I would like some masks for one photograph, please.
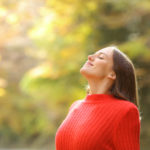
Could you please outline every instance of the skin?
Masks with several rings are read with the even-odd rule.
[[[113,64],[113,51],[112,47],[107,47],[102,49],[101,49],[97,51],[93,54],[92,55],[88,55],[88,59],[82,67],[81,66],[80,72],[87,80],[90,87],[90,93],[93,94],[111,94],[109,90],[114,82],[116,78],[116,75],[112,68]],[[90,65],[86,62],[89,62],[93,65]],[[102,54],[103,53],[105,54]]]

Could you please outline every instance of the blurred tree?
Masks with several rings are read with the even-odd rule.
[[[88,55],[106,46],[112,45],[117,45],[119,49],[126,53],[133,61],[136,67],[138,77],[141,109],[143,117],[141,135],[141,149],[148,150],[150,133],[148,125],[150,122],[149,118],[150,112],[148,108],[150,104],[149,100],[150,96],[149,92],[150,90],[150,68],[150,40],[149,35],[150,31],[149,27],[150,23],[149,19],[150,13],[150,1],[146,0],[140,1],[118,0],[120,1],[110,0],[103,1],[95,0],[82,1],[76,0],[34,0],[30,1],[24,0],[20,1],[12,0],[0,0],[0,27],[1,31],[0,36],[1,58],[0,69],[1,67],[0,78],[0,101],[1,107],[0,112],[0,130],[1,146],[14,147],[23,145],[23,143],[32,144],[31,141],[35,141],[33,146],[37,147],[48,144],[50,148],[54,142],[54,136],[57,128],[68,111],[69,106],[74,101],[78,99],[84,98],[86,94],[85,90],[86,80],[79,74],[79,70],[86,60]]]

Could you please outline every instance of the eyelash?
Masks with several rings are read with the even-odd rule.
[[[97,58],[104,59],[103,57],[99,57]]]

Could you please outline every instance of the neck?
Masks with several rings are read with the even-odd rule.
[[[109,90],[111,86],[111,85],[110,81],[106,80],[97,80],[99,81],[95,80],[88,80],[88,82],[90,90],[90,94],[111,94],[110,90]]]

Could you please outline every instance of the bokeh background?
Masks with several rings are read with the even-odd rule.
[[[140,101],[142,119],[141,126],[141,135],[140,140],[141,146],[141,150],[150,150],[150,58],[150,0],[70,0],[0,0],[0,148],[31,148],[55,150],[55,134],[57,129],[65,117],[71,104],[78,99],[83,99],[86,95],[85,89],[87,82],[81,75],[79,71],[81,67],[87,59],[87,56],[104,47],[111,45],[115,45],[131,58],[136,68]]]

